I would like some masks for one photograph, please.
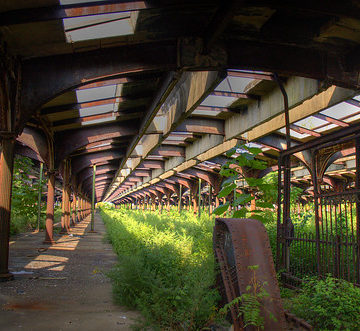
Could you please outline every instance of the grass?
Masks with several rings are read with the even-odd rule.
[[[190,212],[184,211],[180,214],[175,210],[164,213],[129,210],[102,209],[101,213],[107,228],[108,237],[119,259],[119,263],[110,274],[113,281],[114,296],[117,303],[133,308],[137,308],[145,319],[145,325],[150,326],[154,329],[189,330],[198,330],[213,323],[213,319],[216,314],[216,305],[220,295],[213,286],[215,282],[215,267],[212,246],[212,232],[214,221],[205,214],[199,219]]]
[[[36,230],[37,226],[37,216],[25,216],[19,212],[12,212],[10,226],[10,234],[13,235],[20,233]],[[56,207],[54,211],[54,224],[61,221],[61,207]],[[45,217],[46,213],[45,209],[41,211],[40,230],[45,229]]]

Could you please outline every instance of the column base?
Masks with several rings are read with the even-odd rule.
[[[97,231],[93,230],[89,230],[88,233],[97,233]]]
[[[14,280],[14,275],[12,273],[8,272],[6,273],[0,274],[0,282],[2,282]]]

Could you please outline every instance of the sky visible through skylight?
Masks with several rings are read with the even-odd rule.
[[[63,19],[63,23],[66,39],[68,43],[72,43],[82,41],[93,40],[133,34],[135,29],[138,12],[134,11],[128,12],[102,13],[100,8],[99,10],[100,14],[94,15],[86,15],[78,17],[71,17]],[[98,1],[96,0],[60,0],[60,5],[71,5]],[[107,1],[103,1],[105,5]]]

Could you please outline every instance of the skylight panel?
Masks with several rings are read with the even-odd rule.
[[[125,35],[129,35],[134,33],[138,12],[122,12],[118,13],[111,13],[77,17],[67,18],[63,19],[63,23],[67,42],[71,43],[81,41],[105,38]]]
[[[306,118],[296,122],[295,124],[304,128],[311,130],[315,129],[317,127],[328,124],[328,122],[317,118],[312,116]]]
[[[227,77],[217,86],[215,90],[217,91],[221,91],[236,92],[243,93],[246,86],[253,80],[252,78],[234,77]]]
[[[327,131],[333,128],[337,128],[338,126],[335,124],[328,124],[330,125],[326,125],[326,126],[313,130],[320,133],[321,132]]]
[[[219,111],[206,110],[194,110],[192,113],[192,115],[201,115],[205,116],[214,117],[220,114],[221,113],[220,109]]]
[[[291,129],[290,130],[290,136],[298,139],[303,139],[309,137],[311,136],[308,134],[301,134]],[[285,135],[286,134],[286,130],[287,129],[283,128],[279,130],[278,131]]]
[[[339,119],[346,117],[352,114],[353,114],[359,110],[359,108],[355,106],[345,102],[341,102],[343,103],[338,104],[327,109],[321,112],[322,114],[330,116],[334,118]]]
[[[79,116],[81,117],[85,117],[89,116],[98,115],[111,112],[114,111],[114,104],[107,104],[105,105],[95,106],[93,107],[83,108],[79,110]]]
[[[117,86],[115,85],[109,85],[111,86],[106,86],[100,87],[81,90],[76,90],[76,94],[78,102],[80,103],[99,100],[108,98],[115,97],[115,94]]]
[[[346,119],[344,119],[344,121],[350,123],[356,120],[360,119],[360,114],[356,114],[355,116],[350,117]]]
[[[233,102],[237,100],[237,98],[236,97],[232,97],[214,96],[210,95],[200,104],[204,106],[221,107],[226,107],[230,106]]]

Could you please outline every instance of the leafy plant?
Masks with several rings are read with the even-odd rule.
[[[154,329],[179,330],[198,330],[211,324],[216,314],[216,305],[219,298],[219,294],[213,285],[215,281],[215,263],[212,248],[212,229],[215,223],[204,213],[200,219],[192,213],[184,210],[180,215],[175,209],[167,213],[121,209],[112,209],[107,206],[101,206],[101,213],[107,229],[108,237],[119,259],[119,263],[110,274],[113,284],[114,299],[120,304],[139,309],[146,322],[141,327],[149,326]]]
[[[249,326],[253,326],[257,328],[257,330],[264,330],[264,316],[261,315],[261,308],[263,308],[263,301],[270,297],[264,286],[268,285],[267,281],[262,283],[256,278],[256,271],[259,267],[258,265],[248,266],[248,268],[253,271],[252,277],[250,282],[246,288],[246,293],[244,293],[227,304],[218,312],[225,314],[232,306],[238,306],[239,313],[238,317],[242,318],[245,327]],[[271,312],[267,312],[272,319],[276,321],[276,319]]]
[[[267,163],[255,157],[262,152],[260,148],[249,147],[246,145],[240,145],[229,150],[226,154],[230,159],[222,166],[219,174],[227,178],[222,182],[222,188],[218,195],[219,198],[232,197],[229,201],[221,205],[214,210],[215,215],[221,215],[231,209],[232,211],[231,217],[236,218],[245,218],[250,211],[252,217],[264,222],[268,221],[262,216],[265,209],[273,209],[276,201],[277,191],[275,176],[274,174],[264,177],[258,178],[246,174],[254,170],[263,170],[267,168]],[[247,193],[239,193],[238,183],[246,183],[246,188]],[[255,209],[250,210],[249,205],[256,196]],[[239,156],[232,157],[236,152]]]
[[[326,279],[320,279],[313,277],[307,279],[303,286],[299,295],[292,298],[290,308],[297,316],[305,319],[317,329],[336,330],[360,330],[360,288],[355,287],[353,284],[343,280],[337,279],[327,275]]]
[[[30,174],[34,173],[33,168],[34,165],[32,160],[26,157],[16,157],[14,161],[12,195],[11,224],[11,232],[12,234],[28,230],[36,227],[38,206],[37,207],[38,197],[38,183],[33,183],[29,176]],[[45,210],[42,210],[42,215],[45,216]],[[45,204],[41,207],[45,208]]]

